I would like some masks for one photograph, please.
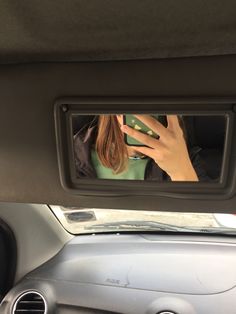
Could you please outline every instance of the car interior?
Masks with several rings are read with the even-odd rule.
[[[236,314],[236,136],[236,12],[236,3],[231,0],[223,2],[219,0],[182,0],[110,1],[60,0],[56,1],[1,0],[0,5],[0,293],[0,313],[9,314],[22,313],[97,314]],[[130,177],[131,164],[139,175]]]

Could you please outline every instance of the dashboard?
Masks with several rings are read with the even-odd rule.
[[[86,313],[173,314],[226,314],[235,313],[236,305],[236,239],[231,237],[199,235],[143,234],[116,234],[81,235],[70,240],[58,254],[42,265],[25,276],[7,295],[4,299],[1,306],[1,313],[59,313],[63,314]],[[45,308],[36,308],[40,298]]]

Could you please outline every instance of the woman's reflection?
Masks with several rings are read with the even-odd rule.
[[[207,179],[206,173],[201,164],[198,147],[193,147],[188,150],[186,142],[183,121],[180,117],[173,115],[166,115],[167,125],[165,126],[151,116],[147,115],[135,115],[135,117],[155,133],[159,135],[158,139],[123,124],[123,115],[101,115],[93,117],[93,120],[84,124],[81,122],[80,127],[74,137],[74,147],[76,171],[79,178],[123,179],[126,180],[146,180],[169,181],[190,181],[194,182]],[[144,146],[129,146],[125,143],[124,136],[125,134],[139,141]]]

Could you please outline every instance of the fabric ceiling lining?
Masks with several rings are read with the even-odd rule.
[[[72,1],[64,0],[51,1],[45,0],[1,0],[0,5],[0,63],[64,61],[132,60],[143,59],[168,58],[236,54],[236,2],[232,0],[177,0],[147,0],[143,1],[135,0],[128,0],[124,1],[118,0],[76,0]]]

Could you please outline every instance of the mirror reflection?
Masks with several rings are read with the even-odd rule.
[[[84,178],[135,180],[177,181],[188,182],[217,182],[220,177],[226,127],[226,117],[222,115],[211,116],[207,115],[176,115],[144,114],[90,115],[72,114],[72,123],[75,167],[77,178]]]

